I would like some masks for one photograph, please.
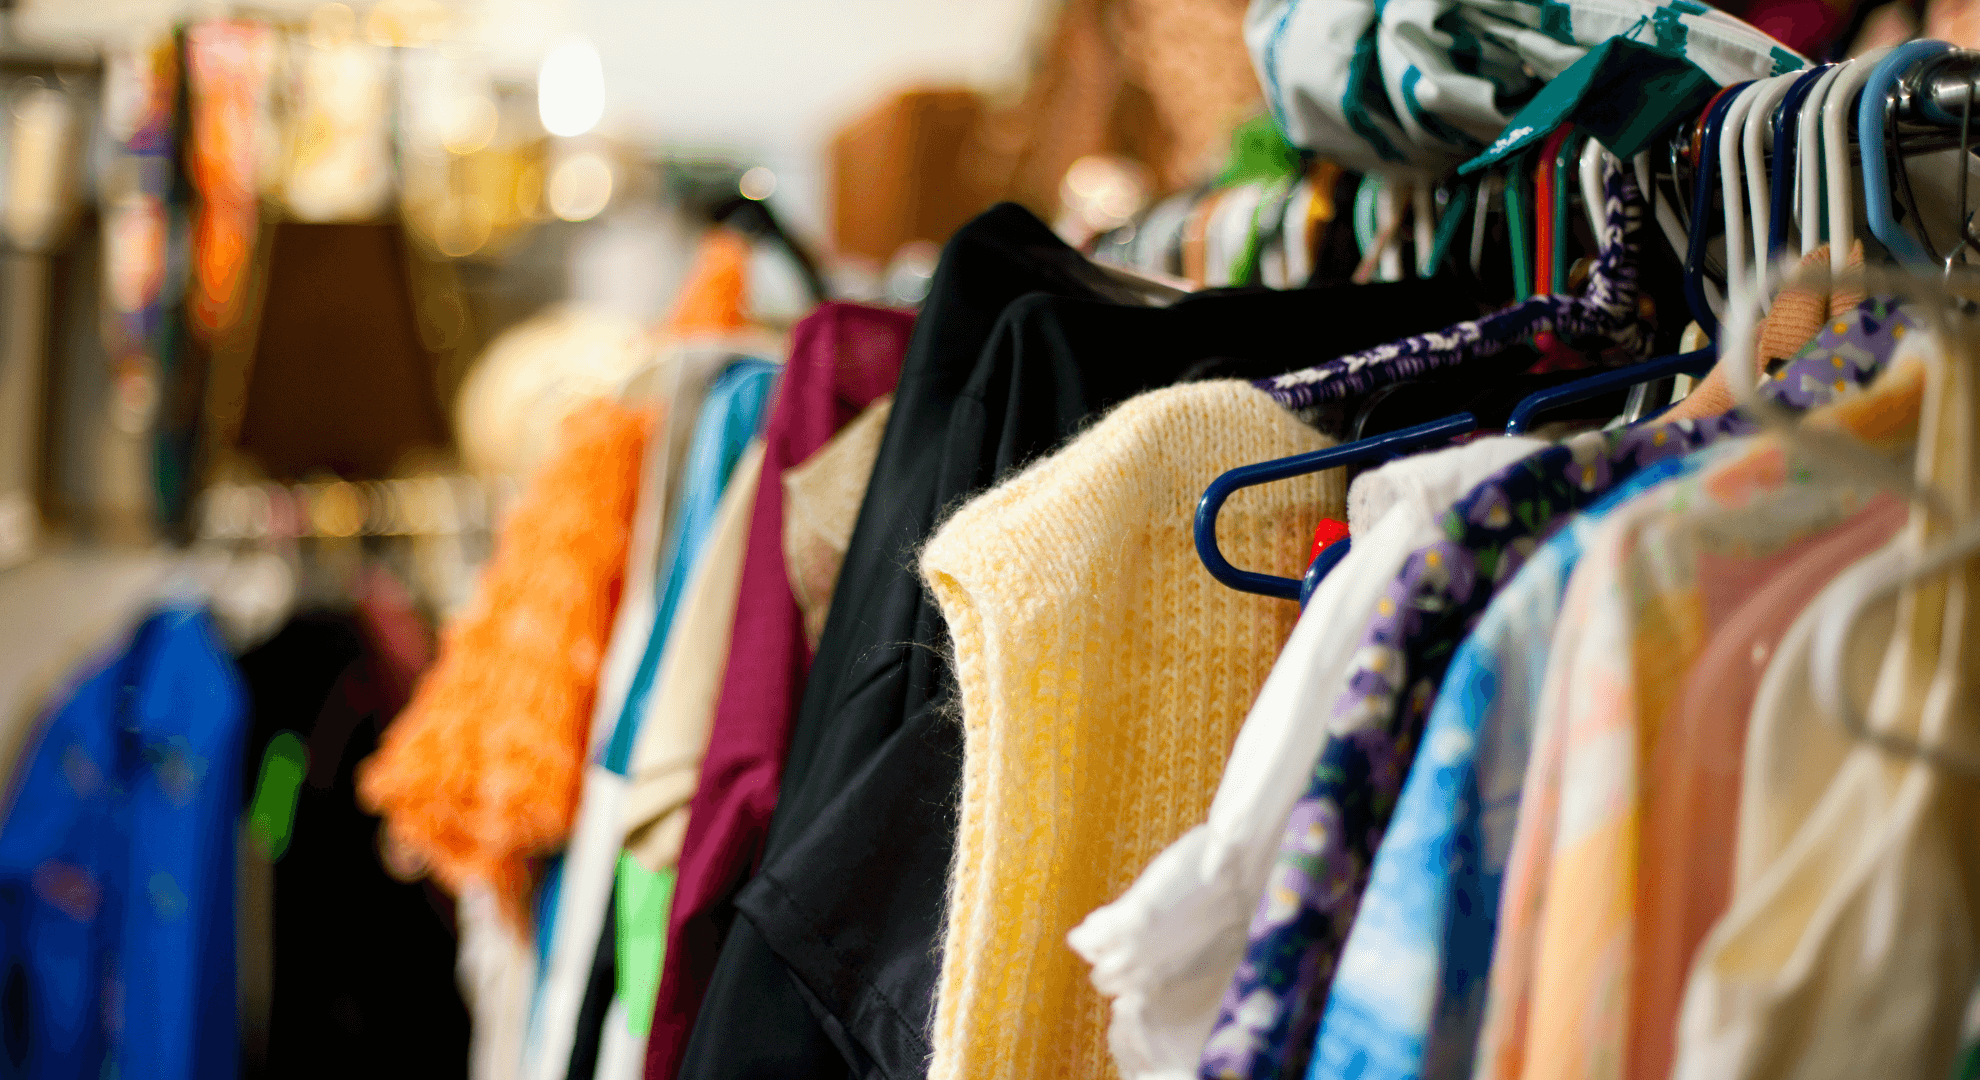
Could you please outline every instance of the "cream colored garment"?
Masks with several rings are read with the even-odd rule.
[[[516,1080],[522,1075],[525,1039],[536,972],[535,951],[503,915],[492,890],[477,883],[463,888],[456,905],[459,934],[456,975],[470,1014],[469,1080]]]
[[[806,460],[784,471],[784,545],[787,575],[802,616],[808,644],[815,651],[822,633],[839,571],[847,551],[891,409],[891,393],[874,400],[861,414]]]
[[[1839,726],[1825,718],[1814,697],[1810,650],[1816,625],[1837,596],[1858,592],[1865,583],[1904,563],[1908,548],[1900,537],[1837,577],[1799,615],[1768,662],[1749,720],[1743,764],[1733,866],[1734,899],[1751,892],[1768,869],[1781,857],[1836,776],[1854,744]],[[1896,631],[1896,603],[1894,599],[1868,607],[1860,619],[1843,680],[1854,700],[1866,701],[1874,688],[1885,645]]]
[[[1854,744],[1837,724],[1827,721],[1814,698],[1809,654],[1815,624],[1835,594],[1860,592],[1861,586],[1907,556],[1902,536],[1879,552],[1846,571],[1800,614],[1769,661],[1751,713],[1742,768],[1741,794],[1733,872],[1735,899],[1752,889],[1760,876],[1779,858],[1838,772]],[[1847,396],[1831,408],[1843,427],[1874,444],[1893,448],[1913,441],[1924,386],[1924,368],[1915,364],[1888,369],[1864,394]],[[1861,615],[1843,681],[1854,701],[1868,700],[1882,662],[1883,647],[1896,631],[1895,599],[1869,606]]]
[[[694,793],[724,675],[730,645],[751,518],[762,470],[764,447],[760,436],[746,447],[719,502],[710,532],[692,569],[638,729],[629,784],[621,811],[625,848],[648,870],[658,871],[675,865],[687,827],[688,805]]]
[[[1065,448],[962,507],[927,544],[920,565],[953,637],[965,739],[960,821],[933,1035],[935,1080],[1013,1080],[1114,1075],[1106,1038],[1107,1008],[1064,938],[1079,918],[1126,888],[1143,866],[1206,813],[1238,726],[1299,613],[1296,604],[1227,589],[1208,575],[1193,549],[1191,522],[1195,503],[1211,480],[1229,468],[1322,448],[1329,442],[1246,383],[1219,381],[1156,390],[1125,403]],[[1219,518],[1219,545],[1237,566],[1291,577],[1305,568],[1314,520],[1343,514],[1343,480],[1338,470],[1239,492]]]
[[[1689,983],[1680,1019],[1676,1078],[1947,1076],[1958,1048],[1965,1002],[1980,968],[1980,928],[1976,928],[1975,826],[1980,802],[1974,781],[1867,745],[1852,746],[1832,783],[1780,856],[1745,889],[1702,946]],[[1980,569],[1971,558],[1953,573],[1912,587],[1899,598],[1896,622],[1868,709],[1872,723],[1901,736],[1948,745],[1971,756],[1976,702],[1966,654],[1980,632]],[[1966,386],[1949,393],[1947,380],[1971,378],[1962,356],[1954,366],[1937,368],[1928,392],[1920,441],[1921,479],[1941,487],[1961,517],[1974,511],[1975,401]],[[1917,511],[1900,542],[1914,555],[1941,541],[1952,527],[1943,519]],[[1917,334],[1898,353],[1934,347]],[[1859,633],[1851,643],[1857,649],[1878,644]]]

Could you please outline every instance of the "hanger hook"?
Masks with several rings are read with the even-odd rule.
[[[1969,521],[1942,545],[1928,553],[1899,576],[1859,592],[1837,594],[1816,622],[1810,655],[1816,702],[1854,739],[1893,755],[1921,760],[1969,778],[1980,779],[1980,763],[1962,754],[1951,753],[1938,745],[1875,728],[1850,699],[1842,677],[1850,635],[1862,614],[1871,604],[1897,594],[1905,585],[1948,569],[1971,556],[1980,545],[1980,521]]]

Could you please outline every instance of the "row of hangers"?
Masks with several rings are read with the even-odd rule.
[[[1956,275],[1980,250],[1967,202],[1976,100],[1980,100],[1980,53],[1959,52],[1943,42],[1917,41],[1845,61],[1728,87],[1664,143],[1660,170],[1646,150],[1629,163],[1659,231],[1680,258],[1689,313],[1715,344],[1614,369],[1529,395],[1514,409],[1505,433],[1520,434],[1543,413],[1627,387],[1643,388],[1678,373],[1702,375],[1719,366],[1742,406],[1805,447],[1815,439],[1758,396],[1757,328],[1776,287],[1795,278],[1795,263],[1830,243],[1829,261],[1815,269],[1830,282],[1864,276],[1880,291],[1938,303],[1941,312],[1980,310],[1980,287]],[[1467,210],[1474,212],[1470,266],[1480,270],[1487,209],[1503,199],[1512,248],[1514,290],[1562,287],[1568,177],[1575,176],[1598,237],[1604,148],[1560,130],[1522,161],[1444,196],[1433,266],[1440,265],[1451,242],[1450,221]],[[1478,430],[1477,417],[1461,413],[1303,455],[1236,468],[1213,480],[1198,504],[1194,523],[1197,552],[1210,573],[1232,589],[1305,602],[1321,578],[1351,550],[1351,536],[1322,549],[1301,580],[1234,568],[1216,546],[1215,524],[1223,504],[1238,490],[1345,466],[1377,462],[1448,442]],[[1816,644],[1817,699],[1860,741],[1980,778],[1980,762],[1874,728],[1841,689],[1842,656],[1852,628],[1872,603],[1957,565],[1980,550],[1980,518],[1963,522],[1939,546],[1839,603],[1822,621]],[[1829,446],[1829,452],[1853,454],[1883,486],[1943,512],[1947,502],[1866,450]],[[1872,246],[1903,270],[1896,275],[1851,267],[1859,209]],[[1526,198],[1519,181],[1536,172],[1534,216],[1554,226],[1526,247]],[[1917,157],[1957,150],[1916,185]],[[1917,194],[1944,196],[1953,187],[1951,217]],[[1862,172],[1860,200],[1852,189],[1855,171]]]

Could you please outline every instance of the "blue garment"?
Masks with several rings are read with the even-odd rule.
[[[51,710],[37,744],[25,758],[11,811],[0,829],[0,991],[27,1021],[23,1032],[1,1024],[0,1075],[36,1080],[228,1080],[238,1072],[235,942],[236,822],[243,805],[240,758],[248,724],[245,693],[205,614],[180,608],[146,618],[128,642]]]
[[[1497,595],[1454,655],[1427,722],[1419,750],[1373,864],[1370,880],[1337,967],[1311,1061],[1310,1077],[1379,1080],[1469,1077],[1484,1008],[1501,891],[1531,743],[1530,725],[1546,668],[1549,641],[1573,567],[1597,524],[1614,509],[1668,480],[1694,472],[1727,448],[1723,443],[1650,465],[1617,486],[1545,541]]]
[[[653,627],[611,737],[603,751],[602,764],[613,772],[626,776],[647,698],[653,686],[672,620],[734,467],[767,418],[780,366],[764,360],[744,359],[729,365],[711,384],[700,410],[681,478],[681,499],[669,528],[656,587],[657,603]]]

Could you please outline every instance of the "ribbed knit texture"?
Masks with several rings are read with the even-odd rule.
[[[935,1023],[932,1080],[1114,1076],[1106,1041],[1107,1009],[1064,937],[1089,912],[1120,894],[1151,859],[1206,813],[1239,725],[1299,614],[1293,603],[1234,591],[1214,581],[1197,558],[1192,541],[1193,507],[1210,481],[1229,468],[1329,446],[1261,391],[1232,380],[1151,391],[1125,403],[1066,448],[960,508],[925,547],[920,567],[950,627],[960,687],[966,750],[959,830]],[[1219,547],[1239,567],[1294,577],[1303,572],[1315,520],[1344,514],[1344,479],[1337,471],[1241,491],[1222,509]]]

